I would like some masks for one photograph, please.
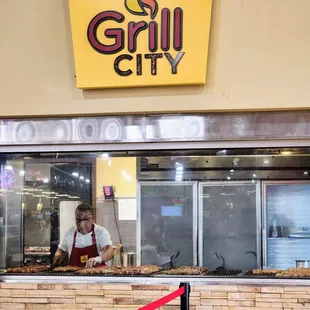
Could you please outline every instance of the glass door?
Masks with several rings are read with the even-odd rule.
[[[310,222],[309,218],[310,202],[310,183],[303,181],[272,181],[263,183],[263,190],[264,202],[263,206],[264,242],[264,264],[267,268],[284,269],[297,266],[295,260],[309,260],[310,254]]]
[[[249,270],[257,268],[261,263],[261,240],[260,191],[259,182],[208,182],[199,184],[199,265],[214,269],[221,267],[226,269],[241,270]]]
[[[166,267],[171,266],[191,266],[197,264],[197,182],[169,182],[155,181],[153,182],[140,182],[138,188],[138,216],[137,243],[138,263],[143,265],[150,264]]]

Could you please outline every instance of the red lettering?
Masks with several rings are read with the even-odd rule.
[[[174,11],[174,48],[176,51],[180,51],[182,49],[183,45],[183,10],[180,8],[176,8]]]
[[[149,25],[149,48],[150,52],[154,52],[157,51],[158,47],[158,24],[156,22],[152,21]]]
[[[161,47],[163,51],[168,51],[170,48],[170,11],[168,8],[164,8],[162,11],[161,16],[162,21],[161,24]]]
[[[133,22],[130,22],[128,25],[128,48],[129,52],[133,53],[136,51],[137,47],[137,38],[140,32],[148,28],[148,24],[144,21],[141,21],[137,23]]]
[[[115,40],[110,44],[105,44],[99,40],[98,33],[99,26],[106,21],[114,21],[121,24],[125,21],[124,15],[119,12],[113,11],[105,11],[98,14],[91,20],[87,30],[87,34],[89,42],[96,51],[103,54],[115,54],[123,50],[126,43],[129,53],[135,53],[138,48],[138,37],[141,32],[148,29],[148,49],[152,54],[145,54],[144,59],[151,59],[151,75],[157,75],[157,64],[164,54],[170,64],[172,74],[177,74],[178,66],[186,52],[181,51],[183,47],[183,11],[179,6],[174,10],[173,17],[173,35],[171,35],[171,12],[168,8],[164,8],[161,13],[161,21],[160,25],[154,20],[148,23],[145,21],[133,22],[129,22],[127,30],[128,32],[127,36],[128,44],[125,40],[125,30],[121,28],[111,28],[105,29],[104,34],[105,38]],[[121,64],[126,64],[125,60],[130,62],[134,61],[134,57],[129,54],[124,54],[117,57],[114,62],[114,69],[117,74],[124,77],[130,76],[134,73],[131,69],[125,70],[120,68]],[[136,54],[136,75],[140,76],[143,74],[143,54]],[[173,48],[179,53],[174,57],[169,53],[171,42],[169,41],[173,41]],[[159,47],[159,43],[161,48],[166,53],[155,53]]]
[[[111,45],[106,45],[100,42],[97,35],[97,31],[99,26],[104,22],[110,20],[115,21],[121,23],[125,20],[124,15],[118,12],[114,11],[104,11],[95,16],[91,21],[88,27],[87,34],[89,42],[94,49],[98,52],[104,54],[114,54],[124,49],[124,30],[120,28],[113,28],[105,30],[105,37],[115,39],[115,43]]]

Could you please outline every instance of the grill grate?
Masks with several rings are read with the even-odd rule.
[[[210,270],[204,274],[198,275],[178,275],[180,276],[172,275],[166,275],[158,273],[148,274],[127,275],[113,274],[83,274],[83,275],[75,273],[58,273],[52,272],[30,273],[0,273],[0,276],[60,276],[64,276],[81,277],[85,276],[92,277],[114,277],[118,278],[125,277],[170,277],[191,277],[195,278],[200,277],[198,278],[209,277],[220,277],[251,278],[280,278],[275,274],[265,273],[259,274],[255,274],[250,270],[226,270],[221,268],[221,269]],[[302,277],[289,277],[291,279],[299,279]],[[289,278],[287,277],[281,277],[282,279]],[[310,277],[304,277],[309,278]]]
[[[228,277],[234,277],[238,275],[243,271],[241,270],[231,270],[227,269],[227,270],[221,268],[221,269],[210,270],[204,275],[207,276],[211,276]]]
[[[44,273],[0,273],[0,276],[71,276],[76,277],[80,276],[81,277],[85,276],[90,277],[112,277],[110,276],[117,277],[150,277],[154,274],[133,274],[135,275],[127,274],[123,274],[125,275],[119,274],[87,274],[69,273],[71,272],[63,273],[50,272],[46,272]]]
[[[242,276],[246,277],[261,278],[272,278],[276,277],[276,274],[274,273],[265,273],[257,274],[253,274],[252,270],[248,271]]]

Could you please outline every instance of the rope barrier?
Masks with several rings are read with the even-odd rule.
[[[154,310],[159,308],[173,300],[179,297],[181,297],[181,309],[183,309],[182,306],[182,296],[188,298],[189,292],[189,284],[186,285],[182,284],[181,284],[180,288],[177,290],[168,295],[157,300],[149,304],[138,309],[139,310]]]

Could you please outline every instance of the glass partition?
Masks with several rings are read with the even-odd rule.
[[[258,182],[211,182],[207,183],[201,183],[199,195],[200,199],[199,217],[200,221],[200,261],[202,266],[206,266],[213,269],[220,267],[224,269],[245,270],[249,270],[257,268],[260,264],[261,253],[260,238],[260,194]]]
[[[35,265],[51,266],[56,251],[69,230],[76,232],[75,208],[81,203],[90,204],[93,208],[92,218],[97,225],[103,227],[109,232],[112,245],[116,249],[121,244],[119,254],[108,262],[109,266],[144,264],[166,267],[203,265],[212,270],[237,270],[247,271],[256,268],[285,268],[295,266],[295,260],[308,260],[308,209],[310,193],[309,185],[310,170],[309,166],[310,148],[277,149],[273,148],[263,149],[248,148],[244,149],[171,150],[148,150],[97,152],[39,152],[0,154],[0,270]],[[68,248],[68,257],[64,264],[68,264],[71,253]]]
[[[310,183],[302,181],[288,181],[284,182],[278,181],[272,182],[264,182],[264,207],[265,223],[264,232],[265,236],[264,261],[264,265],[269,268],[282,269],[296,267],[296,260],[303,260],[308,261],[310,256],[310,223],[309,216],[310,194]]]
[[[186,266],[197,265],[196,242],[197,244],[197,187],[195,182],[163,182],[159,181],[155,182],[140,183],[139,190],[139,218],[140,233],[138,237],[141,248],[139,252],[139,259],[142,265],[156,265],[165,267]]]

